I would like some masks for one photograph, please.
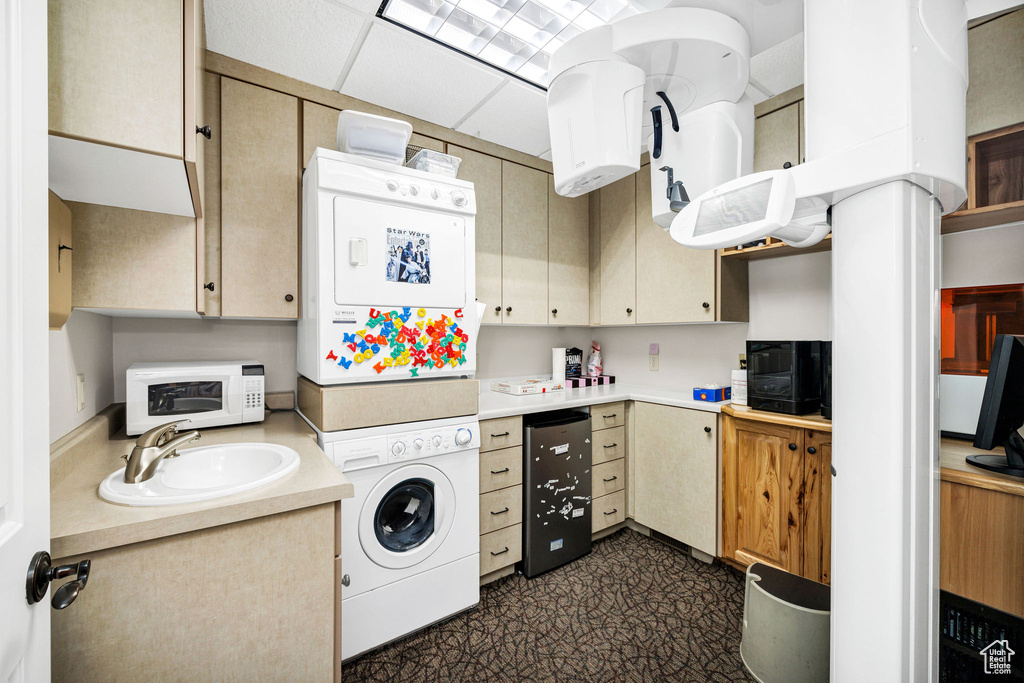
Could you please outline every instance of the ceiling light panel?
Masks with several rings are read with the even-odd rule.
[[[633,0],[386,0],[378,12],[378,16],[470,56],[542,88],[548,85],[548,67],[551,54],[571,38],[588,29],[606,24],[616,17],[639,13],[643,9]]]

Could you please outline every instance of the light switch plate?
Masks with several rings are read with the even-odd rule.
[[[79,373],[76,377],[77,412],[81,412],[85,406],[85,377],[84,373]]]

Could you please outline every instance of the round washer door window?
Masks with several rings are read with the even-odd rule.
[[[388,473],[371,489],[361,509],[358,530],[361,547],[371,561],[385,568],[400,569],[411,567],[427,559],[440,547],[452,526],[456,504],[454,488],[448,478],[439,469],[423,464],[410,464]]]
[[[374,524],[374,531],[377,539],[384,548],[396,552],[406,552],[420,546],[430,538],[434,531],[434,488],[431,482],[415,479],[403,482],[395,486],[386,494],[377,507]]]

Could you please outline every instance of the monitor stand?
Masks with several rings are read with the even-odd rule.
[[[987,470],[1011,476],[1024,478],[1024,438],[1014,430],[1004,446],[1006,456],[982,454],[968,456],[966,460],[968,464]]]

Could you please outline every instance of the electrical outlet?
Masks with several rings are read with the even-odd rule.
[[[81,412],[85,406],[85,375],[82,373],[76,375],[77,412]]]
[[[649,357],[649,371],[659,371],[659,364],[660,356],[652,353]]]

